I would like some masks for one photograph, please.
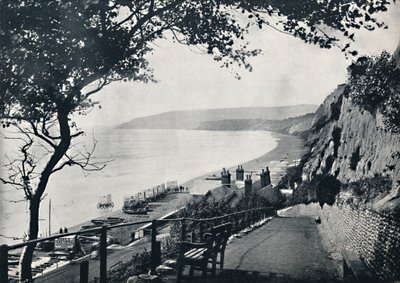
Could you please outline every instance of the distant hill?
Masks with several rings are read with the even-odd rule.
[[[213,121],[209,121],[201,123],[198,129],[202,130],[219,131],[232,131],[255,130],[262,130],[273,131],[290,134],[295,134],[310,130],[315,113],[309,113],[304,115],[296,117],[279,120],[255,119],[234,119]]]
[[[251,107],[229,108],[218,109],[196,110],[183,110],[167,112],[155,115],[137,118],[131,120],[118,126],[117,128],[124,129],[200,129],[202,123],[213,121],[228,120],[253,120],[257,119],[268,120],[281,120],[299,116],[316,111],[318,107],[317,105],[297,105],[293,106],[265,107]]]

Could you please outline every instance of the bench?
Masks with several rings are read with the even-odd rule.
[[[228,240],[231,234],[232,223],[228,223],[213,227],[209,233],[204,234],[204,243],[198,243],[182,242],[180,246],[180,250],[177,262],[177,283],[181,282],[183,269],[186,264],[190,266],[189,276],[193,276],[194,268],[199,268],[202,272],[203,277],[207,277],[207,267],[210,262],[212,266],[212,276],[215,276],[217,264],[222,270],[223,266],[225,249]]]
[[[343,264],[343,273],[345,282],[377,282],[377,280],[368,269],[364,263],[354,251],[346,250],[342,250]]]

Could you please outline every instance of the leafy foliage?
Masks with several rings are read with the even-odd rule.
[[[119,0],[104,1],[94,0],[71,1],[67,0],[27,0],[23,1],[0,1],[0,119],[3,127],[13,126],[22,136],[12,138],[22,142],[18,158],[10,158],[7,165],[8,178],[0,177],[1,181],[24,191],[26,199],[30,201],[30,216],[29,239],[36,239],[38,232],[39,207],[51,175],[67,166],[78,166],[85,170],[101,170],[105,165],[90,162],[95,146],[86,152],[71,152],[73,141],[83,133],[72,120],[72,114],[85,115],[99,103],[92,96],[112,82],[124,80],[153,82],[152,71],[146,59],[157,39],[165,37],[186,45],[194,45],[226,67],[237,65],[251,71],[248,58],[259,54],[260,50],[249,50],[243,41],[251,26],[268,27],[297,37],[306,42],[325,48],[337,46],[349,54],[356,55],[356,51],[350,51],[350,42],[340,47],[336,37],[327,35],[330,28],[339,30],[347,41],[354,41],[352,30],[363,27],[370,30],[385,26],[374,18],[375,13],[387,10],[388,0],[362,0],[351,2],[346,0],[298,1],[271,0],[267,1],[229,0],[139,0],[135,1]],[[21,261],[21,281],[30,280],[32,275],[29,268],[34,246],[26,248]],[[33,148],[44,148],[43,156],[35,156]]]
[[[350,158],[350,169],[352,170],[356,170],[358,163],[360,160],[360,146],[357,147],[357,148],[352,154]]]
[[[146,273],[150,267],[151,260],[151,256],[149,252],[141,252],[143,253],[133,254],[131,260],[121,264],[114,268],[109,271],[107,280],[111,283],[115,283],[126,282],[129,277],[137,275]]]
[[[387,176],[374,176],[376,177],[367,178],[354,182],[348,184],[343,188],[348,189],[353,191],[355,195],[360,196],[367,198],[373,198],[378,195],[382,193],[386,193],[390,191],[392,187],[392,180]]]
[[[396,67],[397,62],[395,57],[384,51],[380,56],[362,57],[350,67],[350,71],[348,89],[348,94],[359,106],[373,114],[380,112],[383,116],[386,129],[396,133],[400,132],[400,103],[400,69]]]

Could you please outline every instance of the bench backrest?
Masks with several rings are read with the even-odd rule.
[[[232,223],[226,223],[215,227],[211,229],[211,233],[213,241],[213,248],[214,252],[216,252],[223,251],[231,234],[232,227]]]

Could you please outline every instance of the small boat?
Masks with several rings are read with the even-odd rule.
[[[124,204],[122,208],[122,211],[127,214],[147,214],[148,210],[148,201],[145,199],[141,199],[138,197],[133,196],[129,196],[124,198]]]
[[[105,220],[97,219],[92,219],[91,222],[95,225],[103,225],[105,222]]]
[[[221,180],[221,177],[214,174],[212,175],[210,175],[205,178],[207,180]]]
[[[148,206],[143,206],[139,207],[123,207],[122,209],[124,213],[129,214],[147,214],[148,210]]]

